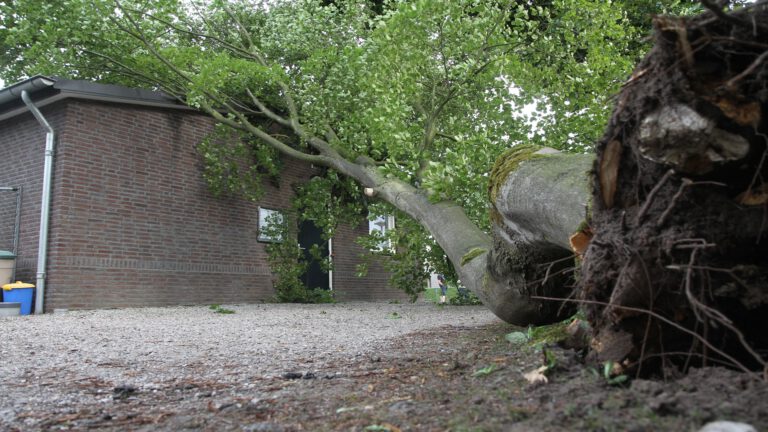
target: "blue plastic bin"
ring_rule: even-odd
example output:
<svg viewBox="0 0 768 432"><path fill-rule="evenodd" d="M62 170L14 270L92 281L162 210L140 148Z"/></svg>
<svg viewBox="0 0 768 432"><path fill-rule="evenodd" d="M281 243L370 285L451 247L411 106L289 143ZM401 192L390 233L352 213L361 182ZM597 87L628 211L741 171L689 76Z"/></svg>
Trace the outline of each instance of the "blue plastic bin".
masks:
<svg viewBox="0 0 768 432"><path fill-rule="evenodd" d="M27 315L31 314L35 288L34 285L20 282L10 284L2 285L3 299L4 302L15 302L21 304L20 313L22 315Z"/></svg>

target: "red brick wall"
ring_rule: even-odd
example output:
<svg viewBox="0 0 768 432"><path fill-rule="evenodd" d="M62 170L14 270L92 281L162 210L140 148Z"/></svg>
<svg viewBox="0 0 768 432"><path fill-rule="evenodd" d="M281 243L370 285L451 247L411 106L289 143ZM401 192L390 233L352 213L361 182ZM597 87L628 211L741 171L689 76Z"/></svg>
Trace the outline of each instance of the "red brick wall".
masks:
<svg viewBox="0 0 768 432"><path fill-rule="evenodd" d="M0 186L22 187L22 209L20 225L20 241L18 253L16 279L34 283L37 261L37 252L39 237L40 212L45 141L45 131L31 114L25 114L0 122ZM41 111L53 128L58 131L66 121L64 110L53 107L44 107ZM5 211L1 223L5 230L11 229L14 222L5 218L15 218L15 203L9 203L10 193L4 192L3 205L14 205L13 211ZM10 250L12 244L2 246Z"/></svg>
<svg viewBox="0 0 768 432"><path fill-rule="evenodd" d="M390 275L382 268L379 258L370 259L366 277L362 278L356 276L357 265L362 262L361 256L369 253L354 241L357 237L368 234L368 221L364 219L357 227L341 226L334 237L333 249L334 277L333 276L334 287L337 287L336 297L341 300L369 301L374 300L394 300L405 301L409 298L403 291L392 288L388 283Z"/></svg>
<svg viewBox="0 0 768 432"><path fill-rule="evenodd" d="M66 105L67 121L61 132L58 145L52 221L47 308L76 308L167 305L173 304L244 302L265 299L271 295L269 271L264 261L264 246L257 242L256 204L234 199L218 199L212 196L199 173L200 163L195 147L211 128L211 120L195 113L70 100ZM278 207L287 207L286 184L279 190L269 190L265 200ZM284 183L297 180L296 173L288 169Z"/></svg>
<svg viewBox="0 0 768 432"><path fill-rule="evenodd" d="M210 118L189 112L67 99L43 110L58 133L51 221L46 308L87 308L245 302L264 300L272 296L271 279L263 244L257 241L258 206L280 209L288 207L292 192L291 185L304 180L312 171L307 165L287 160L278 187L265 182L266 193L260 203L212 196L200 174L201 163L195 147L211 128ZM29 114L0 123L0 185L24 186L24 206L19 267L19 278L33 282L36 259L44 132ZM344 228L334 241L336 256L334 287L340 299L389 299L402 295L386 286L387 275L375 267L364 280L353 275L362 249L353 242L354 234L368 231L364 220L356 231Z"/></svg>

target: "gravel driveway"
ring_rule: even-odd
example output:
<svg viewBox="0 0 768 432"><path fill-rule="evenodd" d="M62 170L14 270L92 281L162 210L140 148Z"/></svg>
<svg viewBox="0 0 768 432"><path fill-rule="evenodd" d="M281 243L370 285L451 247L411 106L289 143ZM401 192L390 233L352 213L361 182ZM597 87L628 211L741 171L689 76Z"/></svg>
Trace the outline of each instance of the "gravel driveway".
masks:
<svg viewBox="0 0 768 432"><path fill-rule="evenodd" d="M182 307L84 311L38 316L0 318L0 430L23 430L40 427L44 413L74 411L84 405L98 406L110 404L116 398L132 394L163 391L175 383L197 381L214 381L224 387L282 376L288 372L311 373L337 360L374 355L378 348L398 337L415 331L447 326L479 326L500 321L483 307L437 307L432 304L345 303L326 305L290 305L286 304L226 305L234 314L217 313L207 307Z"/></svg>

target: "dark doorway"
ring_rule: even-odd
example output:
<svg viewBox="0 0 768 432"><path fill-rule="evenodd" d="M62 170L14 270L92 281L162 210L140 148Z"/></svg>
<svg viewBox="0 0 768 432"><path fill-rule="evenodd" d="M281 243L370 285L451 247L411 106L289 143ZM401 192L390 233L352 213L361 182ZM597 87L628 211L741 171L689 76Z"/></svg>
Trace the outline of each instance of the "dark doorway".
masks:
<svg viewBox="0 0 768 432"><path fill-rule="evenodd" d="M322 235L322 230L310 221L304 221L300 224L298 238L299 245L303 252L304 258L309 264L306 273L302 276L302 280L307 288L318 288L326 290L330 288L328 273L323 270L320 262L311 255L310 248L314 245L318 245L321 251L321 255L324 259L328 257L328 242L323 240Z"/></svg>

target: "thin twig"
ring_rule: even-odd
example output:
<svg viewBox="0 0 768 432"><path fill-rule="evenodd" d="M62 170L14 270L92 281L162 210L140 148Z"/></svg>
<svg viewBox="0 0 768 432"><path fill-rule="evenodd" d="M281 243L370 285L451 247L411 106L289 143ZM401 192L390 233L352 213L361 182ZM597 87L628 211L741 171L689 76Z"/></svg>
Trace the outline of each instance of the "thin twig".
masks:
<svg viewBox="0 0 768 432"><path fill-rule="evenodd" d="M672 198L668 206L659 218L657 222L657 226L661 226L672 211L678 200L682 195L687 188L691 186L706 185L713 185L725 187L728 185L720 182L708 181L694 182L687 178L683 178L682 183L675 195Z"/></svg>
<svg viewBox="0 0 768 432"><path fill-rule="evenodd" d="M738 82L754 72L757 67L768 58L768 51L765 51L764 53L757 57L753 63L750 66L727 82L724 87L730 89L734 87Z"/></svg>
<svg viewBox="0 0 768 432"><path fill-rule="evenodd" d="M562 262L569 261L575 259L576 255L572 254L568 256L560 259L555 260L547 264L547 269L545 273L545 275L541 283L542 286L545 285L550 275L550 272L554 265ZM560 274L562 273L557 273Z"/></svg>
<svg viewBox="0 0 768 432"><path fill-rule="evenodd" d="M698 42L706 38L706 43L713 42L731 42L729 43L755 47L757 48L768 49L768 44L762 43L756 41L739 39L733 37L723 36L707 36L699 39L692 44L697 46L701 43Z"/></svg>
<svg viewBox="0 0 768 432"><path fill-rule="evenodd" d="M760 161L757 166L754 173L750 183L746 191L751 191L754 187L757 181L761 175L762 168L768 155L768 136L759 132L755 126L754 130L755 134L763 138L766 143L766 148L762 153Z"/></svg>
<svg viewBox="0 0 768 432"><path fill-rule="evenodd" d="M639 252L635 250L634 253L642 265L643 272L645 276L649 292L649 301L648 306L650 310L654 310L655 295L653 291L653 285L651 282L650 274L646 265ZM647 320L646 327L641 347L640 358L643 358L646 348L651 326L651 317L649 316ZM638 367L637 376L639 376L642 368L642 362Z"/></svg>
<svg viewBox="0 0 768 432"><path fill-rule="evenodd" d="M693 249L686 271L685 286L685 293L690 303L698 321L706 322L699 314L699 309L711 320L724 326L735 334L746 351L756 359L758 363L768 367L768 364L762 358L748 343L744 335L733 323L728 317L718 310L706 305L694 297L691 290L692 282L692 272L695 267L694 265L698 249Z"/></svg>
<svg viewBox="0 0 768 432"><path fill-rule="evenodd" d="M645 201L636 218L636 224L639 224L641 219L649 209L652 203L653 199L658 192L666 182L675 172L673 169L669 169L651 190L648 194Z"/></svg>
<svg viewBox="0 0 768 432"><path fill-rule="evenodd" d="M704 355L699 353L688 351L690 352L676 351L667 352L650 354L649 354L637 361L642 362L643 360L655 357L672 356L681 356L704 357ZM725 361L714 358L709 358L708 360L714 363L717 363L723 366L731 366L733 365Z"/></svg>
<svg viewBox="0 0 768 432"><path fill-rule="evenodd" d="M636 374L636 378L639 378L641 373L643 363L642 361L645 357L645 353L649 335L652 319L649 315L647 318L646 327L643 338L639 357L638 368Z"/></svg>
<svg viewBox="0 0 768 432"><path fill-rule="evenodd" d="M722 10L722 6L715 3L710 0L700 0L701 3L717 17L722 20L730 23L751 29L755 27L752 23L729 14Z"/></svg>
<svg viewBox="0 0 768 432"><path fill-rule="evenodd" d="M680 186L675 194L672 198L670 203L662 214L659 218L657 222L657 226L661 226L671 211L674 207L677 201L682 195L685 189L693 183L689 178L683 178Z"/></svg>

